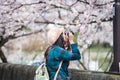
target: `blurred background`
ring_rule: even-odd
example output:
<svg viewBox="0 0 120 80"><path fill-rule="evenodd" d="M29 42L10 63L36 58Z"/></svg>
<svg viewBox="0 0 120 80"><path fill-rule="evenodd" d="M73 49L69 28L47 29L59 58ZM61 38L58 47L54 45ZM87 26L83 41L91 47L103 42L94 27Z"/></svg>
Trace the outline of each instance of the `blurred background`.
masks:
<svg viewBox="0 0 120 80"><path fill-rule="evenodd" d="M25 64L30 65L35 62L42 62L44 58L44 53L47 47L49 46L47 40L46 35L47 37L47 32L50 28L57 27L63 27L67 29L72 30L75 34L75 42L77 42L79 47L80 52L82 57L80 61L72 61L69 67L70 68L78 69L83 70L104 71L108 71L112 63L113 59L113 7L114 1L112 0L0 0L0 54L1 60L0 58L0 63L5 62L16 64Z"/></svg>

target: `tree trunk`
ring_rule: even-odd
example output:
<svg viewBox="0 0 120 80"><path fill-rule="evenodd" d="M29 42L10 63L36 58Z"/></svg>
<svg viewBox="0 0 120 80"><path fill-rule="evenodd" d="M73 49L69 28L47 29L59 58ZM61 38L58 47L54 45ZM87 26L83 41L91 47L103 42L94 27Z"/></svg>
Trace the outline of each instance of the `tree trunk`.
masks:
<svg viewBox="0 0 120 80"><path fill-rule="evenodd" d="M2 50L1 49L0 47L0 57L2 61L2 62L7 63L7 60Z"/></svg>

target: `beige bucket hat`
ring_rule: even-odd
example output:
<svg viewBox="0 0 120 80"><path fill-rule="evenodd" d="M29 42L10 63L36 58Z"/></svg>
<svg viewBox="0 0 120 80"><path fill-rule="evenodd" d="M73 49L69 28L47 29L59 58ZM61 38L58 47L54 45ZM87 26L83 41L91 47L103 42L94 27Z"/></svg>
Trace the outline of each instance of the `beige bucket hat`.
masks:
<svg viewBox="0 0 120 80"><path fill-rule="evenodd" d="M54 27L55 28L51 28L48 32L47 35L48 43L51 45L55 43L55 42L59 37L61 33L65 31L65 29L64 28Z"/></svg>

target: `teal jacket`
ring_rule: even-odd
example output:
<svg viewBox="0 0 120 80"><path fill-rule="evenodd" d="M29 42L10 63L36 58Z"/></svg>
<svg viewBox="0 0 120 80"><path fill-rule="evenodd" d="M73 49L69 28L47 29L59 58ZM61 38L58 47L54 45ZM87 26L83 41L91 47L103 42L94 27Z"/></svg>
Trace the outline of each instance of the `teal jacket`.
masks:
<svg viewBox="0 0 120 80"><path fill-rule="evenodd" d="M57 80L66 80L67 77L69 77L68 71L69 61L72 60L79 60L81 58L80 53L77 47L77 44L71 44L72 50L72 52L69 51L64 49L59 46L55 46L54 48L50 50L46 61L46 64L48 71L50 79L51 80L53 80L56 72L58 69L60 63L63 59L63 62L60 70L57 77Z"/></svg>

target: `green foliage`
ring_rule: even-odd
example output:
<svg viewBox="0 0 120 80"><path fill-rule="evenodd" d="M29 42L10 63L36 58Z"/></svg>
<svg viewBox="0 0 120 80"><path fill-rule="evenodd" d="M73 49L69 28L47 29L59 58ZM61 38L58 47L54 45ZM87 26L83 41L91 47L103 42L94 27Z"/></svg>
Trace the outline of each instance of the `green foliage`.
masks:
<svg viewBox="0 0 120 80"><path fill-rule="evenodd" d="M99 52L97 51L102 52L108 51L110 48L113 48L106 43L103 44L92 44L89 48L90 50L94 52Z"/></svg>
<svg viewBox="0 0 120 80"><path fill-rule="evenodd" d="M77 39L79 32L75 32L74 35L74 40L72 40L76 43L77 43Z"/></svg>
<svg viewBox="0 0 120 80"><path fill-rule="evenodd" d="M103 71L106 70L108 68L111 57L112 50L113 50L111 46L108 45L106 42L105 44L94 44L90 46L85 52L85 53L88 56L88 53L90 55L90 61L95 61L96 62L96 61L98 62L98 65L100 67L100 69L102 69ZM110 52L110 54L108 54ZM108 56L106 57L106 56ZM112 50L111 49L112 49Z"/></svg>

